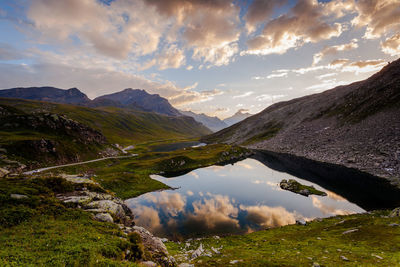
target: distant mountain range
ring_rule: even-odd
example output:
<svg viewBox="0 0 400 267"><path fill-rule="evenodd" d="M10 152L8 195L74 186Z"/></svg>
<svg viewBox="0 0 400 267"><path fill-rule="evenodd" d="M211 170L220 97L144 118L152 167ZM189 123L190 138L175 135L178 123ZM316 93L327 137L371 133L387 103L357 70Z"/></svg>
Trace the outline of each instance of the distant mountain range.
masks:
<svg viewBox="0 0 400 267"><path fill-rule="evenodd" d="M26 88L16 88L0 90L0 97L25 99L30 100L34 100L66 104L71 104L92 107L103 107L107 106L125 108L129 108L140 111L153 112L170 116L181 116L180 112L169 103L167 99L163 98L157 94L148 94L145 90L135 89L126 89L120 92L115 93L98 97L91 101L86 95L76 88L72 88L66 90L53 87L28 87Z"/></svg>
<svg viewBox="0 0 400 267"><path fill-rule="evenodd" d="M30 100L34 100L51 102L58 103L70 104L81 105L88 105L91 101L86 95L76 88L67 89L67 90L51 87L32 87L24 88L20 87L16 88L0 90L0 97L13 98L18 98Z"/></svg>
<svg viewBox="0 0 400 267"><path fill-rule="evenodd" d="M214 132L218 131L225 128L229 126L229 125L217 117L212 117L207 115L203 113L199 114L189 111L180 111L181 114L194 118L196 121L201 123L208 128Z"/></svg>
<svg viewBox="0 0 400 267"><path fill-rule="evenodd" d="M223 122L229 126L230 126L239 122L253 115L249 113L244 109L240 109L232 116L223 120Z"/></svg>
<svg viewBox="0 0 400 267"><path fill-rule="evenodd" d="M219 143L240 144L248 147L295 155L315 160L348 166L376 175L387 178L393 183L400 185L400 63L400 59L387 65L380 71L366 80L335 88L324 92L274 104L257 114L207 137L203 141L210 143Z"/></svg>

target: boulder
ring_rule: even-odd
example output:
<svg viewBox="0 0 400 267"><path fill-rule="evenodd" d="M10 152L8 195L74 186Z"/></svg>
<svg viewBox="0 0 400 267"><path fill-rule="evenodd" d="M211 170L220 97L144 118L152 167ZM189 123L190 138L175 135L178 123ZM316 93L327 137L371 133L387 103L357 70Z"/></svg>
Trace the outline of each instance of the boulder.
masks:
<svg viewBox="0 0 400 267"><path fill-rule="evenodd" d="M96 214L94 218L99 221L104 222L108 222L113 223L114 221L112 217L109 213L100 213Z"/></svg>
<svg viewBox="0 0 400 267"><path fill-rule="evenodd" d="M399 207L397 208L396 208L393 210L392 211L389 215L389 217L399 217L400 215L400 207Z"/></svg>
<svg viewBox="0 0 400 267"><path fill-rule="evenodd" d="M95 209L96 210L101 211L104 213L109 213L113 216L123 221L125 220L125 214L124 210L121 205L114 202L115 201L107 200L97 200L99 201L95 201L88 203L85 207L85 208L91 210Z"/></svg>
<svg viewBox="0 0 400 267"><path fill-rule="evenodd" d="M21 194L12 194L9 196L13 199L27 199L28 197L28 196Z"/></svg>
<svg viewBox="0 0 400 267"><path fill-rule="evenodd" d="M135 225L132 229L140 235L142 239L143 243L146 248L152 252L159 253L161 253L165 255L168 255L168 251L166 247L160 238L153 236L149 231L142 227L136 226Z"/></svg>
<svg viewBox="0 0 400 267"><path fill-rule="evenodd" d="M0 178L4 177L10 173L9 171L3 168L0 168Z"/></svg>

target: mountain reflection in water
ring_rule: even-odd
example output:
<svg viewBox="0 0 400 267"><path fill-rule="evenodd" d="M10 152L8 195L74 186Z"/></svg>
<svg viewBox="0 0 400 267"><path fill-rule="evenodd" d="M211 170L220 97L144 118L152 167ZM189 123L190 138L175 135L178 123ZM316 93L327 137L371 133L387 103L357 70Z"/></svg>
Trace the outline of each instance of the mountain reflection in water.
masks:
<svg viewBox="0 0 400 267"><path fill-rule="evenodd" d="M135 224L145 227L157 236L179 239L200 236L245 233L268 228L291 224L300 219L309 220L314 218L363 212L364 210L355 204L348 201L344 198L315 184L283 172L279 172L269 168L255 159L246 159L233 165L219 166L213 166L195 170L185 175L173 178L166 178L154 175L153 178L179 189L148 193L136 198L127 200L127 204L133 211L136 217ZM311 185L320 190L327 192L327 197L315 196L306 197L287 191L281 190L278 183L283 179L291 179L292 177L303 184Z"/></svg>

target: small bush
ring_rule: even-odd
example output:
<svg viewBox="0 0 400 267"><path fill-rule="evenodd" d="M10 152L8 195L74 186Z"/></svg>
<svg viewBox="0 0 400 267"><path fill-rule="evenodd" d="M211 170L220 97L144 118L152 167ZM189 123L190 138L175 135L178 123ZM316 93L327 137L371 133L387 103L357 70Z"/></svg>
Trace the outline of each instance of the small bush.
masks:
<svg viewBox="0 0 400 267"><path fill-rule="evenodd" d="M141 236L136 232L133 232L128 235L128 239L131 244L130 247L131 252L128 256L129 259L132 260L138 260L143 258L144 256L144 246L142 242Z"/></svg>

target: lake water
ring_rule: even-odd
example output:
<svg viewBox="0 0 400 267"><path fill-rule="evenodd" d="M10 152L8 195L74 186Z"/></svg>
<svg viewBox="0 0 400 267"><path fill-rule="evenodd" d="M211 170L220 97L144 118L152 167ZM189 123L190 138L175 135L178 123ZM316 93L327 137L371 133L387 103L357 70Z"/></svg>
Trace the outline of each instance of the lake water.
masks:
<svg viewBox="0 0 400 267"><path fill-rule="evenodd" d="M272 166L268 168L266 163L255 159L249 158L231 165L221 166L214 166L198 169L179 177L167 178L155 175L151 177L177 189L149 193L126 201L127 205L132 209L136 217L135 224L145 227L157 236L164 237L175 240L211 235L238 234L295 223L296 220L310 220L317 218L364 212L369 206L362 200L353 197L351 202L339 193L350 196L346 190L355 190L347 187L345 191L338 189L338 193L333 191L335 187L327 183L326 188L317 184L290 174L290 167L286 173L283 167ZM294 179L303 184L312 185L316 188L326 192L327 196L312 196L307 197L280 189L279 182L283 179Z"/></svg>

